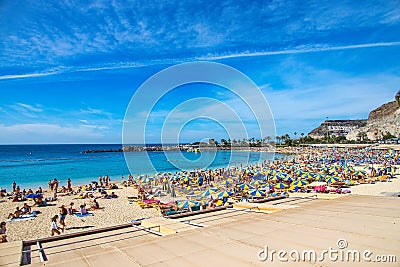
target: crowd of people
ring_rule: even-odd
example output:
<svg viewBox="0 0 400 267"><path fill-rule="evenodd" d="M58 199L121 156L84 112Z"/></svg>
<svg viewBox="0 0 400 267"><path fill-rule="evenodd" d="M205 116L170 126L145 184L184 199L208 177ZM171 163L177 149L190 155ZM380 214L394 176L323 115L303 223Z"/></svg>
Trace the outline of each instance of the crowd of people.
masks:
<svg viewBox="0 0 400 267"><path fill-rule="evenodd" d="M122 185L126 187L134 186L138 191L137 200L147 207L168 207L179 210L179 202L163 203L156 198L169 195L174 199L175 197L196 200L203 206L212 207L223 205L230 201L250 201L255 198L264 198L274 196L285 196L292 192L309 192L346 193L350 192L349 186L360 183L373 183L381 181L390 181L396 171L396 166L400 165L399 151L389 149L385 150L375 150L368 148L334 148L297 147L287 148L290 156L283 160L265 161L255 164L243 165L214 169L184 171L173 173L159 173L153 176L145 175L122 177ZM119 196L113 192L106 191L118 189L118 183L112 183L108 175L100 176L97 180L85 185L72 187L71 178L67 180L66 186L60 186L60 182L55 178L48 183L49 187L44 197L44 191L40 186L37 191L21 189L14 181L12 185L12 192L8 193L1 189L2 195L17 203L31 198L35 202L31 207L27 202L17 208L8 215L8 219L15 219L35 213L32 209L37 206L45 205L63 194L67 194L86 201L88 205L84 203L76 207L73 201L59 206L59 212L51 217L51 235L60 234L65 230L69 216L78 214L83 216L94 210L101 209L98 199L113 199ZM1 222L0 238L2 242L7 242L6 222ZM315 182L327 185L322 187L310 187Z"/></svg>

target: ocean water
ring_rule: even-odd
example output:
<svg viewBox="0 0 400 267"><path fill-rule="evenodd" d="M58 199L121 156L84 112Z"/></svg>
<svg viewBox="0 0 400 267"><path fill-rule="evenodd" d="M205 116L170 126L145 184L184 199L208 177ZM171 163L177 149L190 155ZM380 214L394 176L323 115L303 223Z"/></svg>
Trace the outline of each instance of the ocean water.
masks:
<svg viewBox="0 0 400 267"><path fill-rule="evenodd" d="M273 159L274 154L268 153L233 151L204 151L199 153L174 151L160 152L137 152L123 153L117 152L95 153L81 153L86 150L100 150L119 149L122 145L83 145L0 145L0 187L11 190L13 180L22 188L30 188L35 189L41 186L46 189L49 179L57 178L61 185L66 185L67 178L71 178L73 185L84 184L94 181L98 181L98 177L108 175L112 181L121 181L121 176L145 174L153 175L157 172L169 172L173 173L183 169L187 170L225 167L244 164L260 162Z"/></svg>

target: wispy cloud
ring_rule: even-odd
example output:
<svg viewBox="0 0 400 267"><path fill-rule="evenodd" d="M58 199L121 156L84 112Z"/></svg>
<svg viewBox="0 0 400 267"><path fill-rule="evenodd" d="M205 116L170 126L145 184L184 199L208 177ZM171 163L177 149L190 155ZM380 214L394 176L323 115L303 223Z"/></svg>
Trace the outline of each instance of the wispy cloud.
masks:
<svg viewBox="0 0 400 267"><path fill-rule="evenodd" d="M175 0L162 3L155 1L142 2L133 0L123 4L113 1L107 4L103 1L99 0L83 7L68 1L46 3L35 1L22 6L11 1L4 4L0 24L7 25L0 34L1 49L0 56L0 69L7 70L2 72L0 80L39 77L53 75L60 73L47 70L61 66L73 66L72 71L91 71L131 67L155 64L172 64L195 59L214 60L247 56L255 56L309 52L397 45L398 39L399 14L397 1L366 2L361 8L358 3L327 2L323 4L312 0L288 3L279 1L265 2L254 2L227 1L223 3L210 1L186 2ZM119 65L119 62L133 62L126 66ZM312 48L301 49L302 45ZM70 70L60 70L64 73ZM23 30L29 27L29 31Z"/></svg>
<svg viewBox="0 0 400 267"><path fill-rule="evenodd" d="M8 75L0 76L0 80L6 80L30 78L50 76L67 73L86 72L91 72L113 70L135 68L157 65L169 65L201 60L208 60L212 61L226 59L231 59L249 57L262 57L276 55L290 55L312 53L334 51L364 49L380 47L396 47L400 46L400 42L382 42L378 43L371 43L351 45L341 46L330 46L318 45L310 47L306 47L302 46L295 49L275 51L246 52L230 54L212 55L199 56L190 58L184 58L166 59L162 60L158 59L152 60L133 62L121 62L114 64L107 64L106 66L90 67L65 67L57 71L47 71L40 73L36 73L16 75Z"/></svg>
<svg viewBox="0 0 400 267"><path fill-rule="evenodd" d="M238 53L234 54L220 55L212 56L212 55L204 57L198 59L211 60L226 59L230 58L249 57L259 57L273 55L285 55L296 54L309 53L331 51L354 49L370 48L377 47L387 47L400 46L400 42L382 42L380 43L372 43L351 45L341 46L319 46L308 48L304 48L286 50L274 51L250 52Z"/></svg>
<svg viewBox="0 0 400 267"><path fill-rule="evenodd" d="M22 103L17 103L16 106L21 107L24 109L34 112L43 112L43 109L36 107L34 107L34 106Z"/></svg>
<svg viewBox="0 0 400 267"><path fill-rule="evenodd" d="M109 112L100 109L96 109L89 107L86 109L80 109L80 112L83 114L87 114L103 116L108 118L111 119L113 118L113 114Z"/></svg>

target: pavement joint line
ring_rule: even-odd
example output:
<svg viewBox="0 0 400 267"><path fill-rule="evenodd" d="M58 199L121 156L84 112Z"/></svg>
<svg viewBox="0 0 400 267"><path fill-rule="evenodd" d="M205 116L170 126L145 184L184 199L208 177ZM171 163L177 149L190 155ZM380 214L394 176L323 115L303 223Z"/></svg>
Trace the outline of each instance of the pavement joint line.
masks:
<svg viewBox="0 0 400 267"><path fill-rule="evenodd" d="M137 266L141 266L135 259L129 256L129 255L119 248L115 246L112 246L114 250L115 250L123 255L130 261L137 265Z"/></svg>
<svg viewBox="0 0 400 267"><path fill-rule="evenodd" d="M74 248L72 248L56 252L52 253L48 253L47 255L50 255L63 253L76 250L93 247L116 242L121 241L127 239L129 239L143 236L148 235L149 235L149 233L144 231L145 232L140 235L131 237L129 237L122 239L115 240L103 242L85 246ZM95 255L100 255L104 253L98 253L96 254L92 254ZM67 243L66 245L68 245Z"/></svg>
<svg viewBox="0 0 400 267"><path fill-rule="evenodd" d="M337 232L346 232L346 233L358 235L360 233L347 231L342 230L338 231L339 230L332 230L328 228L319 227L314 225L311 228L317 229L330 231ZM271 218L269 218L269 221L277 222L278 223L282 223L294 226L299 226L310 227L310 226L306 224L302 224L298 223L299 224L287 222L284 221L274 220ZM373 237L377 237L374 235L369 235L365 233L363 233L363 236ZM399 241L396 239L388 239L390 240Z"/></svg>

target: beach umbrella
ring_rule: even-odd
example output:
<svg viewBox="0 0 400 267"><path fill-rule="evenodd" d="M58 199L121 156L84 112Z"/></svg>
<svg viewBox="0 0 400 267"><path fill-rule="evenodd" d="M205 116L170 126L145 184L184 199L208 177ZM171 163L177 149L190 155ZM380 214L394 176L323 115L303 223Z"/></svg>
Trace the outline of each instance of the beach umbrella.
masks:
<svg viewBox="0 0 400 267"><path fill-rule="evenodd" d="M240 189L245 190L250 190L255 188L247 184L242 184L238 186Z"/></svg>
<svg viewBox="0 0 400 267"><path fill-rule="evenodd" d="M308 173L304 173L300 176L304 179L310 179L314 177L309 173L307 172Z"/></svg>
<svg viewBox="0 0 400 267"><path fill-rule="evenodd" d="M230 184L231 183L227 180L224 181L219 184L225 186L226 186Z"/></svg>
<svg viewBox="0 0 400 267"><path fill-rule="evenodd" d="M272 176L274 177L270 179L270 181L275 182L281 181L280 180L280 178L279 177L275 175L276 176Z"/></svg>
<svg viewBox="0 0 400 267"><path fill-rule="evenodd" d="M177 176L173 176L168 179L171 181L175 181L179 179Z"/></svg>
<svg viewBox="0 0 400 267"><path fill-rule="evenodd" d="M259 180L257 180L252 183L252 184L256 186L258 186L263 184L265 183Z"/></svg>
<svg viewBox="0 0 400 267"><path fill-rule="evenodd" d="M199 204L198 202L194 201L186 200L188 201L183 201L178 203L177 205L179 209L186 209L190 207L198 206Z"/></svg>
<svg viewBox="0 0 400 267"><path fill-rule="evenodd" d="M250 191L250 195L254 197L261 197L266 196L264 195L266 194L261 191L257 189Z"/></svg>
<svg viewBox="0 0 400 267"><path fill-rule="evenodd" d="M42 198L42 195L38 194L36 194L30 193L32 194L28 194L23 197L26 199L30 199L28 198L35 199Z"/></svg>
<svg viewBox="0 0 400 267"><path fill-rule="evenodd" d="M324 178L324 176L318 173L314 175L314 179L318 181L325 179Z"/></svg>
<svg viewBox="0 0 400 267"><path fill-rule="evenodd" d="M232 193L227 191L223 191L219 193L218 193L217 197L220 198L228 197L232 195Z"/></svg>
<svg viewBox="0 0 400 267"><path fill-rule="evenodd" d="M215 193L217 190L215 190L211 188L201 193L202 198L203 197L207 197Z"/></svg>
<svg viewBox="0 0 400 267"><path fill-rule="evenodd" d="M285 176L282 180L286 182L292 182L293 180L290 176L286 175L288 176Z"/></svg>
<svg viewBox="0 0 400 267"><path fill-rule="evenodd" d="M259 189L260 190L269 190L271 188L270 184L266 184L262 185Z"/></svg>
<svg viewBox="0 0 400 267"><path fill-rule="evenodd" d="M360 171L356 171L354 174L354 176L365 176L365 172L358 170Z"/></svg>
<svg viewBox="0 0 400 267"><path fill-rule="evenodd" d="M294 172L295 175L301 176L303 174L302 170L298 169L297 168Z"/></svg>
<svg viewBox="0 0 400 267"><path fill-rule="evenodd" d="M302 187L307 184L307 182L300 180L298 181L296 181L292 183L292 186Z"/></svg>
<svg viewBox="0 0 400 267"><path fill-rule="evenodd" d="M338 181L338 178L336 177L330 177L326 179L326 182L330 184L330 183L334 183Z"/></svg>
<svg viewBox="0 0 400 267"><path fill-rule="evenodd" d="M190 191L187 195L186 193L186 196L189 197L197 196L197 193L193 191L191 193Z"/></svg>
<svg viewBox="0 0 400 267"><path fill-rule="evenodd" d="M148 183L152 181L154 179L151 177L147 177L149 178L145 178L141 181L144 183Z"/></svg>
<svg viewBox="0 0 400 267"><path fill-rule="evenodd" d="M192 178L185 176L187 177L183 177L181 180L185 182L187 182L193 179L190 179Z"/></svg>
<svg viewBox="0 0 400 267"><path fill-rule="evenodd" d="M278 183L274 185L274 188L277 189L283 189L287 187L285 184L282 183Z"/></svg>

